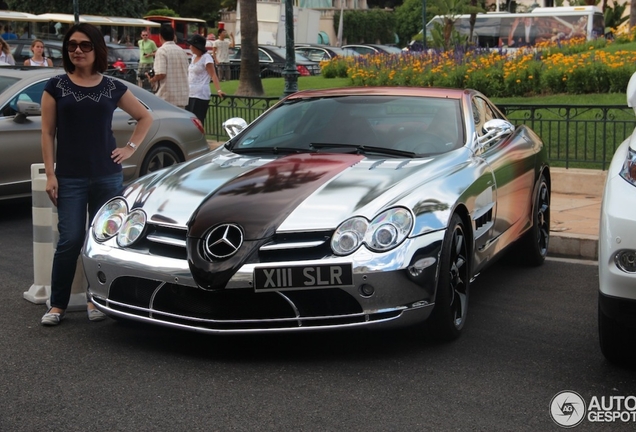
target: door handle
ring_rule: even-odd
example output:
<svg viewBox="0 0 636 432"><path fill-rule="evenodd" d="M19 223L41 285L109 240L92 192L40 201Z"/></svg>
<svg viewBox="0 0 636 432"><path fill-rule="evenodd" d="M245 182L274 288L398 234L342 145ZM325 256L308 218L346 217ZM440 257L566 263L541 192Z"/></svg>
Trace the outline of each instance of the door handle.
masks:
<svg viewBox="0 0 636 432"><path fill-rule="evenodd" d="M137 125L137 120L131 119L130 118L127 122L127 124L132 126L133 125Z"/></svg>

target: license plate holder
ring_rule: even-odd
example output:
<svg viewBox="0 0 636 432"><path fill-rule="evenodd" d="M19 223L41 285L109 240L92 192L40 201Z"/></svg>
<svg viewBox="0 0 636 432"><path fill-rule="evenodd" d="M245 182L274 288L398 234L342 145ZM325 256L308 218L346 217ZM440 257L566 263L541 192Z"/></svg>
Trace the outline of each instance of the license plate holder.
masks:
<svg viewBox="0 0 636 432"><path fill-rule="evenodd" d="M337 264L302 265L294 266L272 267L255 267L253 277L255 291L273 291L307 289L342 287L346 287L353 286L353 272L351 263Z"/></svg>

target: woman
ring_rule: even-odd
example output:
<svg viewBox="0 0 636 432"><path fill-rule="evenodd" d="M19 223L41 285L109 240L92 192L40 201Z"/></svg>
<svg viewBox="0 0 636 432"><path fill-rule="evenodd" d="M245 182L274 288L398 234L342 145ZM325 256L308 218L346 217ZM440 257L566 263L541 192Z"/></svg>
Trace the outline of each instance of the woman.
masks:
<svg viewBox="0 0 636 432"><path fill-rule="evenodd" d="M53 67L53 64L50 58L44 57L44 45L43 41L39 39L34 39L31 45L31 49L33 56L25 61L23 65L28 66Z"/></svg>
<svg viewBox="0 0 636 432"><path fill-rule="evenodd" d="M121 192L123 179L121 163L130 157L144 138L152 123L152 117L123 82L102 74L107 68L107 49L101 32L93 25L81 23L70 28L63 39L63 67L67 73L51 78L46 85L42 96L41 107L43 160L47 179L46 191L53 204L57 206L59 239L53 262L51 286L50 308L40 321L42 325L53 326L58 325L64 317L69 300L77 261L85 234L87 208L91 220L104 203ZM117 148L112 129L112 118L115 108L121 108L138 122L126 147ZM98 311L90 301L87 305L89 319L95 321L104 319L105 315Z"/></svg>
<svg viewBox="0 0 636 432"><path fill-rule="evenodd" d="M10 65L15 65L15 61L11 53L10 47L9 46L5 40L1 37L0 38L0 62L2 62L6 63Z"/></svg>
<svg viewBox="0 0 636 432"><path fill-rule="evenodd" d="M218 77L217 78L213 57L207 52L206 45L206 40L202 35L195 34L188 40L193 57L188 69L189 91L189 100L186 109L194 114L204 125L211 95L210 90L210 79L211 79L219 95L222 99L225 95L220 88Z"/></svg>

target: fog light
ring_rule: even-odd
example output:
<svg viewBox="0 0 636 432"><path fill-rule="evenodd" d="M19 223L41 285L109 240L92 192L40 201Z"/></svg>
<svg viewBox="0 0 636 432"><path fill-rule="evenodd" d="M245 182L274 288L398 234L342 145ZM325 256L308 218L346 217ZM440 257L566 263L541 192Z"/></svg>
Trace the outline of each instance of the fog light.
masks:
<svg viewBox="0 0 636 432"><path fill-rule="evenodd" d="M372 285L366 284L362 284L359 288L360 295L364 297L369 297L373 295L375 291L374 287Z"/></svg>
<svg viewBox="0 0 636 432"><path fill-rule="evenodd" d="M435 263L436 259L432 257L427 257L417 261L412 265L407 268L411 276L416 277L421 275L425 269L429 267Z"/></svg>
<svg viewBox="0 0 636 432"><path fill-rule="evenodd" d="M106 282L106 278L105 274L101 271L100 270L97 274L98 281L102 284L105 284Z"/></svg>
<svg viewBox="0 0 636 432"><path fill-rule="evenodd" d="M623 250L618 252L615 256L615 263L618 268L623 271L629 273L636 273L636 251L632 250Z"/></svg>

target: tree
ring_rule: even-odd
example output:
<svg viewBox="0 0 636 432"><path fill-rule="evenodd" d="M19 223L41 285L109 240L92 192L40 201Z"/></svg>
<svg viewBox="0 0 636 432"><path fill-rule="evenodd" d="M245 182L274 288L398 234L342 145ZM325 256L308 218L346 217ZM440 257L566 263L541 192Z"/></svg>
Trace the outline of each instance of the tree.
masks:
<svg viewBox="0 0 636 432"><path fill-rule="evenodd" d="M443 21L442 30L445 48L449 48L452 32L456 21L461 14L470 14L484 12L483 8L476 6L472 6L470 3L471 0L433 0L430 10L434 14L443 16Z"/></svg>
<svg viewBox="0 0 636 432"><path fill-rule="evenodd" d="M394 13L395 19L396 32L400 40L406 44L416 35L421 31L423 23L422 20L422 0L405 0L402 5L396 8ZM427 7L427 21L432 17Z"/></svg>
<svg viewBox="0 0 636 432"><path fill-rule="evenodd" d="M256 0L239 0L240 14L241 54L241 61L239 81L239 85L235 94L239 96L261 96L265 95L260 76L258 41L258 24Z"/></svg>
<svg viewBox="0 0 636 432"><path fill-rule="evenodd" d="M630 17L629 21L630 25L630 29L635 27L636 25L636 0L630 0Z"/></svg>

